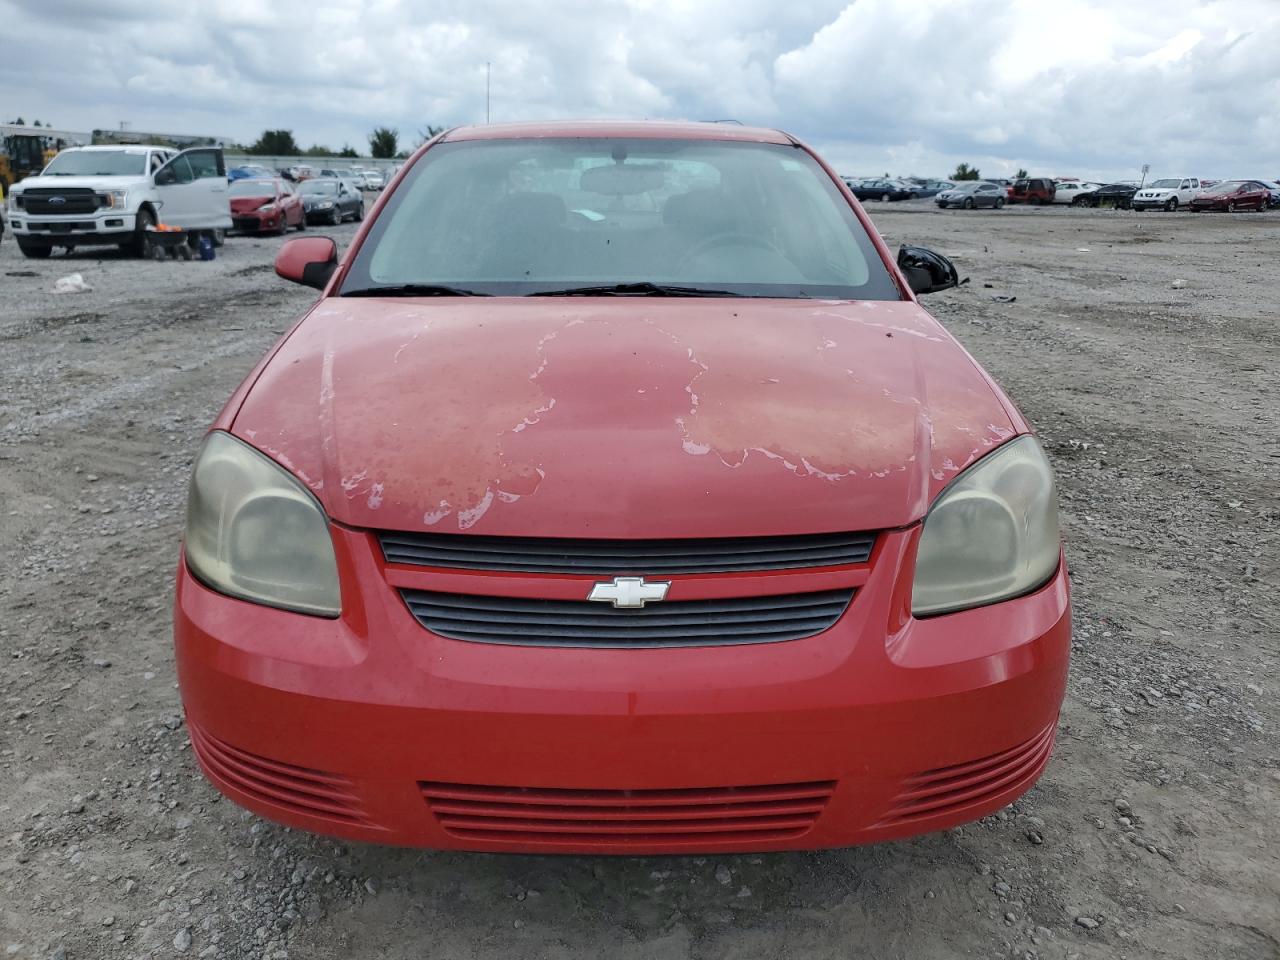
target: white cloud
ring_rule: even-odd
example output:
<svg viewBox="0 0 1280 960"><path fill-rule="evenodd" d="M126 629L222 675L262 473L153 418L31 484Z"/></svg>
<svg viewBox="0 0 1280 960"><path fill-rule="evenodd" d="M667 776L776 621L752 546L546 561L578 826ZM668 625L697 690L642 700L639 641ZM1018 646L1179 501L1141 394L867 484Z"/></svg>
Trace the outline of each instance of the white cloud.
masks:
<svg viewBox="0 0 1280 960"><path fill-rule="evenodd" d="M1280 99L1280 23L1273 0L1139 0L1123 5L1104 0L919 0L907 6L893 0L600 0L589 5L571 0L370 0L356 5L328 0L231 0L159 9L149 0L0 0L8 41L0 69L0 101L16 114L85 130L127 120L137 129L209 132L251 141L264 128L290 128L302 143L363 146L373 125L395 125L409 142L427 125L484 121L485 61L492 62L493 120L591 116L726 118L780 126L812 142L848 172L945 172L962 159L993 173L1024 167L1049 174L1130 175L1144 161L1160 172L1276 176L1280 141L1274 106Z"/></svg>

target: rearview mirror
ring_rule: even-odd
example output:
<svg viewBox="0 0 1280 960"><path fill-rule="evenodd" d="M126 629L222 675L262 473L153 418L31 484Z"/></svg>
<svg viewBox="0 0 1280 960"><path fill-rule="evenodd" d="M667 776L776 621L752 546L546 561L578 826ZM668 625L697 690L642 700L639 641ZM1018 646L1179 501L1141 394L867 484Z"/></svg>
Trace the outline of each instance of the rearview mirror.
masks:
<svg viewBox="0 0 1280 960"><path fill-rule="evenodd" d="M156 186L169 185L177 182L177 174L173 167L167 166L157 171L154 177L154 182Z"/></svg>
<svg viewBox="0 0 1280 960"><path fill-rule="evenodd" d="M956 287L961 283L954 265L948 258L925 247L902 245L898 251L897 263L913 292L919 295L938 292Z"/></svg>
<svg viewBox="0 0 1280 960"><path fill-rule="evenodd" d="M324 289L338 264L336 245L332 239L325 237L308 237L287 241L281 248L274 261L275 272L282 278L318 289Z"/></svg>
<svg viewBox="0 0 1280 960"><path fill-rule="evenodd" d="M663 188L665 181L665 175L662 169L653 165L635 165L616 164L611 166L601 166L584 169L580 177L580 188L584 191L609 196L620 196L635 195Z"/></svg>

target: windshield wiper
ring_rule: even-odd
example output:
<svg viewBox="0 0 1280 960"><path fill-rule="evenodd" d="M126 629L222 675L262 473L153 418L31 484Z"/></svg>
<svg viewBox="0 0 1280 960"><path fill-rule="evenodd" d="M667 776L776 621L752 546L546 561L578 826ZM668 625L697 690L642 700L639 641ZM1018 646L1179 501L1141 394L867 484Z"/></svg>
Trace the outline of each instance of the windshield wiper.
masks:
<svg viewBox="0 0 1280 960"><path fill-rule="evenodd" d="M729 291L696 287L666 285L645 281L640 282L585 286L535 292L527 296L650 296L673 297L733 297L744 296Z"/></svg>
<svg viewBox="0 0 1280 960"><path fill-rule="evenodd" d="M345 291L340 296L347 297L465 297L490 295L452 286L432 284L401 284L398 285L377 286Z"/></svg>

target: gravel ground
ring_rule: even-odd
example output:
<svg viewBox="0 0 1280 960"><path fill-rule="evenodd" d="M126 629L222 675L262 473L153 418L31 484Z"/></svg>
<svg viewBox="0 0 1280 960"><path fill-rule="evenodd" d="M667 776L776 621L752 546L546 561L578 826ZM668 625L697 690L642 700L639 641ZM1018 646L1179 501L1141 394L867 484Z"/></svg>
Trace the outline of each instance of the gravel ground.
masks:
<svg viewBox="0 0 1280 960"><path fill-rule="evenodd" d="M634 957L1169 958L1238 960L1280 957L1280 754L1277 744L1280 429L1277 420L1280 215L1174 215L1072 210L936 211L927 203L870 205L888 240L925 243L954 256L970 283L928 304L1010 392L1039 431L1057 468L1077 613L1076 654L1055 757L1041 783L1019 802L980 823L912 841L820 853L712 858L550 858L431 853L339 844L262 822L217 797L193 764L174 681L169 606L187 473L201 433L235 385L310 298L269 273L278 240L231 239L215 263L142 263L90 251L42 262L22 260L8 235L0 244L0 869L0 952L14 958L343 958ZM92 291L54 295L54 279L79 271ZM351 227L325 231L347 241Z"/></svg>

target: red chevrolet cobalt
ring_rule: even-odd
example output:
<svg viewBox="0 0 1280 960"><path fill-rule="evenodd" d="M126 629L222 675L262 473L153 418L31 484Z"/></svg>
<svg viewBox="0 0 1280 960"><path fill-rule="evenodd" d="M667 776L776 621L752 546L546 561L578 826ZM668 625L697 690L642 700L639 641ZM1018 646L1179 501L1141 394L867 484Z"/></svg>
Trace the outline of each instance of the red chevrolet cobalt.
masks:
<svg viewBox="0 0 1280 960"><path fill-rule="evenodd" d="M206 438L195 465L174 611L177 663L193 747L205 775L237 804L294 827L363 841L483 851L641 853L756 851L853 845L947 828L994 811L1027 791L1046 767L1067 676L1071 616L1052 477L1044 452L1009 399L915 298L958 282L949 260L919 246L890 253L845 186L809 148L782 132L713 124L570 123L457 128L422 147L389 187L341 262L327 238L296 239L280 250L276 271L323 292L234 394Z"/></svg>

